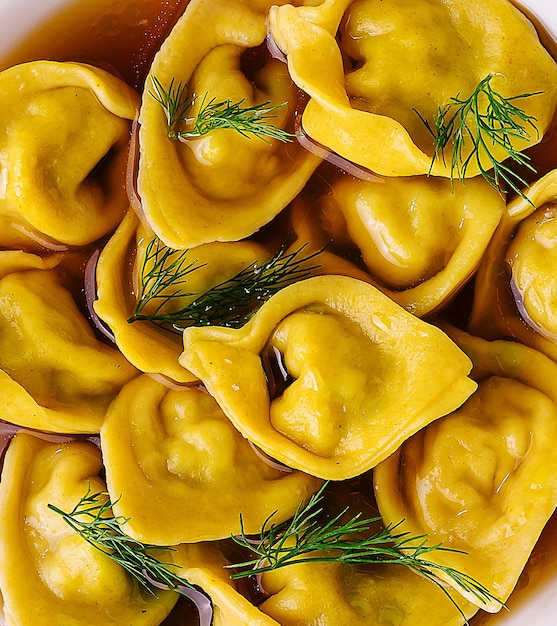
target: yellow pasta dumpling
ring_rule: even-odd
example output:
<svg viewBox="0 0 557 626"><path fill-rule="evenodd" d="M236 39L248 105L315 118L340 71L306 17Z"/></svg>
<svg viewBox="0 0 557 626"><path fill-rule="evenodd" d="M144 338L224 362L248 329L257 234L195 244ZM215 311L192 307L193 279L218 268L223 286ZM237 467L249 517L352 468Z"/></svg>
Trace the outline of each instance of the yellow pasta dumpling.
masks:
<svg viewBox="0 0 557 626"><path fill-rule="evenodd" d="M0 258L0 418L14 424L52 432L75 433L97 433L109 404L123 385L139 373L117 350L99 341L68 290L63 285L54 266L60 261L60 257L43 260L34 255L13 251L2 251Z"/></svg>
<svg viewBox="0 0 557 626"><path fill-rule="evenodd" d="M489 88L505 99L511 98L531 118L525 126L523 136L512 135L511 143L517 151L539 142L552 120L557 98L557 65L541 44L531 23L508 0L421 0L409 3L404 0L322 0L297 6L291 4L273 7L269 13L269 29L273 40L287 56L289 71L294 81L310 98L302 117L303 129L311 138L349 160L385 176L406 176L431 173L442 176L477 176L482 168L491 169L493 162L483 147L458 174L453 170L451 157L435 151L432 133L439 110L448 112L447 119L454 111L455 100L466 101L480 88L478 111L484 115L489 105ZM508 150L488 139L490 153L497 162L508 158ZM470 140L456 154L462 166L476 146ZM477 132L476 122L470 121L471 136Z"/></svg>
<svg viewBox="0 0 557 626"><path fill-rule="evenodd" d="M85 245L102 237L118 224L128 205L124 182L128 149L130 122L135 116L139 105L138 95L125 83L108 72L89 65L69 62L37 61L14 66L0 73L0 126L3 130L0 147L0 245L8 248L69 245Z"/></svg>
<svg viewBox="0 0 557 626"><path fill-rule="evenodd" d="M522 313L531 326L541 334L557 343L557 273L548 269L556 267L557 255L557 222L556 206L551 206L530 216L521 223L508 250L507 261L511 268L513 291L523 306Z"/></svg>
<svg viewBox="0 0 557 626"><path fill-rule="evenodd" d="M408 177L384 179L370 182L343 176L332 184L331 191L316 200L311 215L307 218L341 245L354 245L361 254L370 275L369 279L393 300L411 312L421 317L434 311L447 303L475 271L504 210L504 201L498 192L481 177L452 184L447 179L428 177Z"/></svg>
<svg viewBox="0 0 557 626"><path fill-rule="evenodd" d="M110 328L121 351L131 363L143 372L160 374L180 383L193 382L198 379L179 364L178 358L182 350L181 333L173 325L174 313L183 309L182 324L189 325L187 308L199 296L257 262L262 265L271 256L264 246L251 241L231 242L212 242L187 250L176 250L169 248L147 227L141 224L133 212L129 212L101 253L96 268L97 298L93 305L96 313ZM169 283L164 289L157 285Z"/></svg>
<svg viewBox="0 0 557 626"><path fill-rule="evenodd" d="M0 586L2 590L6 626L20 626L24 624L39 626L82 624L97 626L132 624L136 626L156 626L163 621L177 601L178 595L170 591L157 591L157 595L150 594L131 578L123 568L105 554L85 541L66 523L61 515L47 507L51 504L68 513L90 489L92 493L106 491L101 477L102 465L99 449L93 443L75 442L54 443L20 432L11 442L5 458L0 489Z"/></svg>
<svg viewBox="0 0 557 626"><path fill-rule="evenodd" d="M350 567L340 563L326 563L314 562L286 567L262 574L261 581L262 587L269 596L259 607L261 611L270 615L282 626L294 626L318 624L324 626L337 626L341 624L389 626L461 626L465 623L463 615L469 618L479 609L450 590L448 595L432 582L403 566L385 565Z"/></svg>
<svg viewBox="0 0 557 626"><path fill-rule="evenodd" d="M318 477L336 480L352 477L369 469L388 456L409 436L430 422L454 410L472 393L476 385L467 376L471 363L444 333L410 314L369 284L352 278L340 276L317 276L286 287L270 298L242 328L190 327L184 331L184 350L179 361L199 377L240 432L268 454L285 464Z"/></svg>
<svg viewBox="0 0 557 626"><path fill-rule="evenodd" d="M521 342L542 352L557 361L557 219L556 209L557 185L557 170L552 170L525 190L524 197L518 197L509 203L506 214L496 232L480 267L476 282L470 326L471 332L487 338L516 338Z"/></svg>
<svg viewBox="0 0 557 626"><path fill-rule="evenodd" d="M432 544L441 543L446 550L429 553L428 559L445 566L456 568L488 589L498 601L484 603L453 580L446 579L447 584L456 588L471 602L490 612L498 612L514 588L536 542L557 504L557 455L554 444L557 433L557 397L555 385L557 366L545 356L516 342L482 340L453 329L448 332L472 358L478 389L460 409L427 427L406 441L397 452L375 468L374 477L377 502L385 523L396 523L403 520L397 530L415 535L426 535Z"/></svg>
<svg viewBox="0 0 557 626"><path fill-rule="evenodd" d="M157 54L151 67L141 107L140 152L138 187L144 213L151 227L166 245L176 248L187 248L214 241L231 241L247 237L272 220L300 191L320 161L294 141L258 136L242 128L219 127L209 130L200 121L200 128L190 128L195 120L203 120L204 106L277 107L265 115L264 124L292 132L292 121L297 102L297 90L284 64L269 57L253 72L245 71L244 55L264 44L266 34L266 13L272 1L213 0L192 0ZM169 121L161 105L165 93L181 94L180 102L187 107L182 120L169 129ZM169 138L169 130L182 137Z"/></svg>
<svg viewBox="0 0 557 626"><path fill-rule="evenodd" d="M139 541L160 545L170 545L226 538L241 532L241 523L247 533L257 533L271 514L281 521L292 516L301 502L306 501L322 482L299 472L282 471L264 461L227 419L213 398L203 390L194 388L170 389L144 375L127 384L109 409L101 430L101 441L109 491L113 496L115 513L129 519L125 531Z"/></svg>

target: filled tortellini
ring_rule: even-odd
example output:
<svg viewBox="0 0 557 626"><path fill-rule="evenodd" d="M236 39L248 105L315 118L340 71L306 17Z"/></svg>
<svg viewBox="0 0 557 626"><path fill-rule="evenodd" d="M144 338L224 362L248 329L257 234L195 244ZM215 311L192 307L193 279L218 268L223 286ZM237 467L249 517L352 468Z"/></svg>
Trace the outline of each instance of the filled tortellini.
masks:
<svg viewBox="0 0 557 626"><path fill-rule="evenodd" d="M210 395L197 388L169 389L144 375L127 384L109 410L101 431L101 441L109 491L117 502L113 506L115 513L128 519L127 532L140 541L162 545L170 545L226 538L240 533L241 523L247 533L257 533L271 514L280 522L292 516L299 505L318 489L320 481L302 473L282 471L267 464L233 426Z"/></svg>
<svg viewBox="0 0 557 626"><path fill-rule="evenodd" d="M270 58L250 76L244 70L243 55L263 44L266 34L266 12L273 2L267 0L247 3L240 0L192 0L158 53L151 68L141 107L140 154L138 187L144 213L154 231L167 246L183 249L209 242L238 240L250 235L272 220L302 188L320 160L295 142L282 143L277 139L256 137L252 133L221 127L206 133L194 133L180 142L169 139L168 121L158 99L153 97L153 79L163 89L171 89L179 84L186 86L183 104L192 103L187 117L193 121L205 104L227 102L229 106L240 102L247 107L269 102L272 107L287 103L271 113L274 127L284 127L293 115L297 99L296 89L283 63Z"/></svg>
<svg viewBox="0 0 557 626"><path fill-rule="evenodd" d="M557 273L553 260L557 254L557 221L555 214L557 203L557 170L553 170L526 189L524 197L518 197L507 206L507 214L502 221L482 262L476 282L474 301L470 324L470 331L489 338L515 338L557 360Z"/></svg>
<svg viewBox="0 0 557 626"><path fill-rule="evenodd" d="M515 342L500 341L490 342L454 330L449 333L472 358L478 389L459 410L427 427L406 441L397 452L375 468L374 476L377 501L385 523L403 521L398 528L413 535L427 535L430 541L455 551L440 551L427 555L434 561L458 569L484 585L500 602L480 603L473 593L458 588L454 580L446 583L455 587L470 601L489 611L499 611L513 589L541 532L557 505L557 491L555 438L557 434L557 397L555 385L557 366L545 356Z"/></svg>
<svg viewBox="0 0 557 626"><path fill-rule="evenodd" d="M269 13L269 28L273 40L287 56L289 71L294 81L310 98L302 117L303 129L311 138L349 160L385 176L405 176L430 173L442 176L453 176L452 159L435 152L431 130L438 112L458 99L468 99L487 78L492 88L506 98L537 93L519 101L526 114L532 117L531 131L514 137L515 147L522 149L539 141L548 127L554 113L557 93L557 65L542 46L530 22L507 0L464 0L407 2L403 0L322 0L297 6L290 4L273 7ZM469 142L457 156L465 163L472 150L478 150L478 161L474 157L458 175L477 176L481 167L488 169L493 165L486 149ZM493 143L488 149L497 161L509 156L504 146ZM478 106L482 114L489 107L486 97ZM473 124L472 134L478 130Z"/></svg>
<svg viewBox="0 0 557 626"><path fill-rule="evenodd" d="M54 267L62 261L60 257L44 260L34 255L11 251L2 251L0 257L0 418L15 424L52 432L73 433L97 433L109 404L124 384L138 373L117 350L107 346L99 341Z"/></svg>
<svg viewBox="0 0 557 626"><path fill-rule="evenodd" d="M470 619L479 609L453 592L448 596L432 582L406 568L393 565L380 565L355 568L336 563L305 563L262 574L261 584L269 596L260 606L260 610L267 613L283 626L315 625L336 626L343 624L389 626L461 626L464 622L463 615Z"/></svg>
<svg viewBox="0 0 557 626"><path fill-rule="evenodd" d="M21 432L14 438L6 454L0 487L0 580L7 626L67 624L86 624L90 626L121 625L155 626L161 623L175 605L178 595L170 591L159 591L156 595L150 594L128 575L123 568L78 535L59 514L48 508L49 503L64 511L70 511L89 490L104 491L105 486L100 476L102 465L99 449L94 444L85 442L51 442Z"/></svg>
<svg viewBox="0 0 557 626"><path fill-rule="evenodd" d="M443 178L420 177L395 178L369 182L347 177L338 177L331 190L316 200L307 218L325 237L329 235L336 243L337 247L355 245L369 272L371 281L396 302L419 317L429 314L447 303L474 272L502 216L505 203L499 194L482 178L470 179L464 184L450 182Z"/></svg>
<svg viewBox="0 0 557 626"><path fill-rule="evenodd" d="M128 212L118 228L99 256L96 269L96 299L93 304L95 312L108 327L113 335L120 350L135 367L144 372L161 374L179 382L187 382L196 379L178 364L178 357L181 351L181 342L174 336L160 330L157 326L141 321L132 324L127 322L133 314L137 299L135 292L140 287L140 277L131 275L129 266L132 251L137 243L137 232L139 221L133 212Z"/></svg>
<svg viewBox="0 0 557 626"><path fill-rule="evenodd" d="M128 200L121 179L126 167L130 122L136 114L139 104L138 95L128 85L108 72L89 65L69 62L38 61L22 64L0 72L0 126L3 130L0 146L0 245L8 248L69 245L85 245L102 237L116 226L127 208Z"/></svg>
<svg viewBox="0 0 557 626"><path fill-rule="evenodd" d="M476 385L467 377L470 367L469 360L442 332L411 315L367 283L343 276L317 276L284 288L265 303L246 325L239 329L190 327L184 331L184 349L179 362L198 376L242 434L272 457L287 465L319 477L340 480L366 471L393 452L409 436L430 422L454 410L472 393ZM266 377L273 378L274 369L276 384L271 396Z"/></svg>
<svg viewBox="0 0 557 626"><path fill-rule="evenodd" d="M256 262L263 263L271 256L265 247L254 242L212 242L187 251L176 251L165 246L148 227L141 224L133 212L129 212L112 238L104 248L99 258L96 272L97 298L93 305L96 312L111 330L120 349L130 362L143 372L161 374L177 382L194 382L197 378L177 362L182 349L181 333L173 329L172 321L165 323L165 315L172 320L172 313L185 308L199 296ZM168 288L159 288L165 271ZM184 312L184 323L189 323Z"/></svg>

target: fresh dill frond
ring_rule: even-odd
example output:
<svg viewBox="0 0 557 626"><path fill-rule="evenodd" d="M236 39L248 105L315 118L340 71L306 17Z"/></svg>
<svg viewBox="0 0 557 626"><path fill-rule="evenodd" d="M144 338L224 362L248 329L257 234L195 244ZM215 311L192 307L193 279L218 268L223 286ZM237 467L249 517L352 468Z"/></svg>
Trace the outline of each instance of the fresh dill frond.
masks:
<svg viewBox="0 0 557 626"><path fill-rule="evenodd" d="M322 504L327 482L311 498L305 506L300 506L290 520L277 524L271 523L272 515L265 522L258 537L250 537L245 534L241 519L241 535L231 537L235 543L252 553L253 557L247 560L226 566L235 570L231 575L232 579L244 578L294 564L309 563L336 563L352 566L359 566L367 564L387 564L405 566L436 584L455 605L465 620L465 616L450 595L440 574L485 604L495 602L503 605L487 588L467 574L448 566L439 564L427 559L427 555L439 551L460 552L440 544L428 545L427 535L413 536L406 532L396 532L401 523L383 526L378 530L369 532L381 522L381 518L363 518L360 511L345 521L350 511L348 506L338 514L328 518Z"/></svg>
<svg viewBox="0 0 557 626"><path fill-rule="evenodd" d="M277 105L273 105L268 101L250 106L243 106L244 100L233 102L229 100L217 102L215 98L209 99L206 93L202 99L199 112L194 121L192 130L187 134L191 138L202 136L216 129L227 128L235 130L246 137L252 134L262 139L275 139L284 143L290 142L295 135L269 123L271 119L276 118L275 111L285 106L286 101Z"/></svg>
<svg viewBox="0 0 557 626"><path fill-rule="evenodd" d="M155 321L164 321L165 315L173 315L164 311L168 303L178 298L192 296L195 294L183 291L183 286L187 284L189 274L205 266L196 259L191 260L189 250L176 250L165 245L158 237L154 236L146 245L140 275L139 293L133 315L128 322L144 319ZM156 305L149 313L145 312L146 307L152 307Z"/></svg>
<svg viewBox="0 0 557 626"><path fill-rule="evenodd" d="M369 534L380 518L362 519L362 513L358 513L345 522L349 507L327 520L322 503L327 481L305 506L300 505L292 519L279 524L270 523L271 515L265 522L257 539L246 536L241 518L241 535L232 537L234 542L254 554L254 558L224 567L236 569L231 575L231 579L238 579L270 571L293 564L331 562L352 566L371 564L390 564L408 567L436 584L455 605L467 624L466 617L449 593L440 577L440 573L484 603L499 602L486 588L470 576L453 568L427 560L424 556L438 550L455 551L439 544L427 545L427 536L411 536L407 533L397 533L396 528L401 524L389 525ZM89 485L87 492L68 513L52 504L47 504L50 509L61 516L67 524L87 542L120 565L149 593L156 596L155 587L164 587L188 597L189 590L200 592L176 572L177 564L160 561L152 553L175 551L170 547L146 544L133 539L123 532L123 527L130 519L121 516L115 517L112 512L113 504L105 491L92 493Z"/></svg>
<svg viewBox="0 0 557 626"><path fill-rule="evenodd" d="M242 269L230 278L197 295L183 290L187 283L187 278L190 273L204 266L197 260L190 260L191 250L171 250L154 237L147 246L141 274L141 291L134 314L127 322L142 320L150 321L166 329L179 334L187 327L194 325L200 326L215 325L238 327L244 324L266 300L285 286L297 281L310 277L319 266L309 264L322 250L303 256L302 252L307 244L291 252L286 252L286 246L282 246L267 262L256 261ZM177 299L187 296L195 296L188 304L176 310L168 310L168 305ZM152 302L157 303L152 311L146 310L147 305Z"/></svg>
<svg viewBox="0 0 557 626"><path fill-rule="evenodd" d="M170 82L169 86L166 90L156 76L151 76L152 89L149 93L154 100L160 104L165 114L167 122L169 138L174 139L178 138L175 132L175 127L179 122L188 120L187 114L195 101L186 99L187 91L187 84L180 82L176 85L174 78Z"/></svg>
<svg viewBox="0 0 557 626"><path fill-rule="evenodd" d="M180 593L180 587L195 588L176 572L177 564L159 561L152 553L173 552L173 548L142 543L125 534L122 528L130 519L121 516L115 517L112 513L113 504L109 498L107 492L92 492L89 484L87 492L70 511L66 512L52 504L48 504L48 508L61 516L67 524L87 542L117 563L140 584L142 588L152 595L157 596L151 581Z"/></svg>
<svg viewBox="0 0 557 626"><path fill-rule="evenodd" d="M509 157L514 164L536 172L528 156L515 148L516 140L530 140L532 131L538 135L538 130L534 123L537 118L528 114L515 103L519 100L539 95L543 92L525 93L507 98L494 90L491 84L494 74L490 74L479 82L472 94L466 99L461 98L459 94L451 99L449 103L439 108L433 124L416 112L434 139L434 152L431 166L440 157L444 163L448 162L446 152L450 144L450 173L451 179L465 180L470 164L475 162L481 175L494 187L500 190L502 182L524 198L522 187L527 186L526 181L509 166L504 163ZM494 154L494 149L502 149L505 155L503 159Z"/></svg>
<svg viewBox="0 0 557 626"><path fill-rule="evenodd" d="M271 121L277 117L276 112L288 103L285 102L274 105L269 101L249 106L244 105L245 99L234 102L229 99L218 101L206 93L202 96L197 116L188 115L196 103L198 96L187 97L187 84L180 82L176 85L174 77L166 89L157 77L151 76L152 89L149 93L162 108L167 121L168 137L173 140L186 141L200 137L218 129L232 129L246 137L255 136L269 143L271 139L286 143L291 142L296 135L274 125ZM186 130L177 130L177 124L185 124Z"/></svg>

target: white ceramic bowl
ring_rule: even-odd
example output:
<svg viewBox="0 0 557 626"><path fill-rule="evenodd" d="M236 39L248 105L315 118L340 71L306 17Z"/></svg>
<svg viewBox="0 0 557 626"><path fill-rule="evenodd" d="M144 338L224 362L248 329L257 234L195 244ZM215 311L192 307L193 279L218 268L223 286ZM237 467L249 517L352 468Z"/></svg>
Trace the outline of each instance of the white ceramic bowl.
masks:
<svg viewBox="0 0 557 626"><path fill-rule="evenodd" d="M55 12L59 7L71 4L71 0L0 0L0 57L4 54L25 35L49 15ZM96 0L90 0L92 3Z"/></svg>
<svg viewBox="0 0 557 626"><path fill-rule="evenodd" d="M557 2L554 0L519 0L516 4L521 4L529 9L534 15L540 19L557 40Z"/></svg>
<svg viewBox="0 0 557 626"><path fill-rule="evenodd" d="M544 580L537 585L534 593L529 592L525 594L518 593L510 600L510 612L503 611L489 620L489 626L525 626L530 624L537 626L557 626L557 562L554 558L553 566L546 570ZM71 4L73 0L0 0L0 57L8 51L38 24L62 6ZM557 0L521 0L523 5L542 21L550 33L557 39ZM98 0L88 0L93 3Z"/></svg>

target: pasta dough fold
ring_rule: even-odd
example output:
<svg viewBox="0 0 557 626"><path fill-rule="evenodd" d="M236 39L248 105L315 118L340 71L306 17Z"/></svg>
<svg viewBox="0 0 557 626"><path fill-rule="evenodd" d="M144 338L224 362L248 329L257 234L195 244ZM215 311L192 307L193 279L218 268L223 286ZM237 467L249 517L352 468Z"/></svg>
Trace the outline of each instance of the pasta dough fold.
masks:
<svg viewBox="0 0 557 626"><path fill-rule="evenodd" d="M259 532L267 518L274 514L273 520L282 521L292 516L301 502L305 502L320 485L320 481L299 472L280 471L264 462L230 422L210 395L199 389L170 390L144 375L127 384L109 409L101 430L101 441L109 491L113 497L115 513L129 519L125 532L143 542L160 545L170 545L226 538L241 532L241 523L248 534Z"/></svg>
<svg viewBox="0 0 557 626"><path fill-rule="evenodd" d="M67 289L62 285L54 266L61 261L60 257L43 260L33 255L19 252L5 251L0 253L0 386L1 418L14 424L51 432L74 433L98 433L107 408L122 386L138 373L118 351L98 341L91 328Z"/></svg>
<svg viewBox="0 0 557 626"><path fill-rule="evenodd" d="M203 542L192 544L182 544L175 547L175 551L171 553L173 562L181 568L180 575L187 579L190 583L201 588L210 599L213 608L211 626L229 626L233 624L242 624L253 626L280 626L280 624L252 604L241 592L229 575L230 570L224 569L229 565L229 561L224 555L219 542Z"/></svg>
<svg viewBox="0 0 557 626"><path fill-rule="evenodd" d="M308 238L325 240L329 236L340 250L355 248L354 254L361 254L369 273L366 281L371 282L396 302L421 318L446 305L476 270L504 211L504 201L498 192L481 177L467 180L465 184L451 182L443 178L423 177L391 178L376 182L369 182L343 176L332 182L331 190L311 202L306 218Z"/></svg>
<svg viewBox="0 0 557 626"><path fill-rule="evenodd" d="M297 7L290 4L273 7L269 13L269 30L276 44L287 55L289 71L295 83L311 97L302 116L303 129L311 138L351 161L385 176L406 176L430 173L441 176L451 176L451 158L433 160L433 139L420 117L432 124L439 110L457 97L468 98L486 76L492 76L493 88L506 98L538 92L544 95L522 99L517 102L535 121L528 138L513 139L513 147L520 150L539 141L548 127L555 109L557 92L557 65L541 45L531 23L506 0L473 1L465 0L421 0L410 5L404 0L322 0ZM481 172L473 159L468 165L466 176L476 176ZM499 146L493 146L493 156L503 161L509 154ZM484 168L491 169L490 161L484 151L479 156ZM464 162L471 148L466 145L461 156ZM482 102L482 112L488 104Z"/></svg>
<svg viewBox="0 0 557 626"><path fill-rule="evenodd" d="M0 127L5 130L0 141L0 245L11 248L41 244L51 248L61 245L85 245L98 239L115 227L122 218L128 203L124 184L130 123L135 116L139 105L138 95L122 81L103 70L89 65L69 62L36 61L15 66L0 73L0 98L3 104L0 113Z"/></svg>
<svg viewBox="0 0 557 626"><path fill-rule="evenodd" d="M180 383L196 382L197 377L180 365L178 359L182 349L181 335L172 329L172 324L156 323L147 319L133 319L141 299L151 293L154 285L173 277L169 285L158 293L141 313L147 316L154 313L162 315L174 312L188 306L200 295L256 262L264 263L270 256L265 247L254 242L213 242L188 250L174 250L165 246L148 227L140 223L133 212L129 212L100 255L96 268L97 298L93 305L96 313L110 328L121 351L131 363L143 372L160 374ZM188 324L186 311L183 323ZM182 276L180 268L185 270Z"/></svg>
<svg viewBox="0 0 557 626"><path fill-rule="evenodd" d="M0 580L7 626L67 624L84 624L96 626L132 624L139 626L156 626L164 620L176 602L178 594L168 591L157 591L157 596L148 594L114 561L81 538L59 515L46 506L52 504L64 511L70 511L90 488L94 493L105 491L106 487L100 477L102 466L99 449L93 444L77 442L53 443L21 432L12 440L6 455L0 487Z"/></svg>
<svg viewBox="0 0 557 626"><path fill-rule="evenodd" d="M470 327L471 332L487 338L516 338L521 342L544 353L552 359L557 361L557 273L555 269L557 260L557 222L556 215L557 183L557 170L553 170L526 189L524 198L518 197L508 205L506 214L501 222L481 263L476 281Z"/></svg>
<svg viewBox="0 0 557 626"><path fill-rule="evenodd" d="M557 460L554 442L557 434L557 396L555 389L557 366L545 356L515 342L498 341L488 342L449 328L449 333L472 358L474 365L473 373L479 384L478 390L460 409L427 427L405 442L397 452L375 468L374 475L377 502L385 523L396 523L403 520L398 530L415 535L427 535L432 544L439 543L455 551L437 551L427 556L433 561L457 569L484 585L500 602L505 602L513 589L543 528L557 506L557 481L554 470ZM501 604L494 601L485 605L472 594L461 589L461 593L471 602L490 612L500 611ZM455 582L447 579L446 583L459 589Z"/></svg>
<svg viewBox="0 0 557 626"><path fill-rule="evenodd" d="M240 432L272 457L287 465L318 477L340 480L366 471L390 454L411 434L460 405L474 391L475 385L467 376L470 366L468 359L442 332L411 315L370 285L355 279L339 276L318 276L287 286L266 302L244 327L237 329L218 327L192 327L184 330L184 349L179 362L199 377ZM267 382L273 375L273 359L278 360L278 370L288 371L271 398Z"/></svg>
<svg viewBox="0 0 557 626"><path fill-rule="evenodd" d="M176 248L188 248L213 241L227 241L245 238L273 219L303 187L320 160L295 142L283 144L274 139L267 141L229 129L216 129L198 138L175 141L169 139L166 118L160 105L153 96L149 78L142 102L140 137L141 154L139 164L138 189L146 217L154 231L166 245ZM192 0L156 56L149 74L165 88L180 83L188 86L185 101L195 100L189 115L196 116L203 102L243 102L242 107L270 102L271 106L289 103L273 113L277 118L269 120L274 126L285 127L293 116L297 99L296 89L284 65L275 59L269 59L251 76L243 70L242 55L264 43L266 34L265 23L269 1L245 2L238 0Z"/></svg>
<svg viewBox="0 0 557 626"><path fill-rule="evenodd" d="M406 568L393 565L363 566L356 568L337 563L307 563L299 565L294 564L262 575L262 586L271 596L260 605L260 610L268 614L283 626L313 625L332 626L347 624L366 626L370 624L406 626L462 626L464 621L456 606L469 618L479 609L453 592L448 592L455 604L435 584Z"/></svg>

